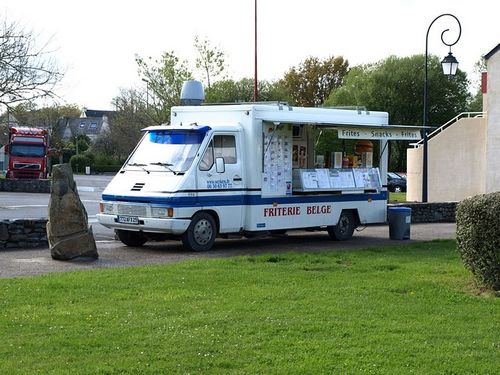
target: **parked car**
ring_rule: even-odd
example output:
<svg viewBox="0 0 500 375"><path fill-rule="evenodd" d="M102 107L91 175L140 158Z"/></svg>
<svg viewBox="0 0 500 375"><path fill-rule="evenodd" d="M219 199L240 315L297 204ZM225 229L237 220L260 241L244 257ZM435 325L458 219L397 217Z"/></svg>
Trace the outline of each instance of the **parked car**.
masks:
<svg viewBox="0 0 500 375"><path fill-rule="evenodd" d="M387 186L389 191L392 192L406 192L407 188L407 181L405 176L397 173L392 172L388 172L387 177Z"/></svg>

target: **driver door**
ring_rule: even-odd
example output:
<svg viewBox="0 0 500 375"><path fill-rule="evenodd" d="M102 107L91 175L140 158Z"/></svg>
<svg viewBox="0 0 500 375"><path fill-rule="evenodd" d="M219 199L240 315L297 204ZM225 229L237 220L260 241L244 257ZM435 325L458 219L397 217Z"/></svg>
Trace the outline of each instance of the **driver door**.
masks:
<svg viewBox="0 0 500 375"><path fill-rule="evenodd" d="M243 154L241 148L241 134L238 132L219 132L214 134L199 163L197 170L197 179L198 201L200 206L209 208L211 207L219 214L220 230L221 233L239 232L243 225L245 183L243 171Z"/></svg>

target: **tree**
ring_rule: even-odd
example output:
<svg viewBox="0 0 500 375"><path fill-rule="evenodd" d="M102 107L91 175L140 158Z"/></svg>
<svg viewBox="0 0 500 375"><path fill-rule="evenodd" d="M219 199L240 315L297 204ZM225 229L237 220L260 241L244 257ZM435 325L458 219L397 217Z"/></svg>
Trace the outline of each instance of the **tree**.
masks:
<svg viewBox="0 0 500 375"><path fill-rule="evenodd" d="M483 94L481 90L480 88L472 98L469 104L468 109L469 112L482 112L483 110Z"/></svg>
<svg viewBox="0 0 500 375"><path fill-rule="evenodd" d="M184 81L192 79L192 75L187 66L187 62L176 57L173 52L164 52L159 60L154 60L150 57L146 60L136 55L136 61L141 79L147 83L148 112L152 120L157 124L164 123L168 123L170 116L170 108L175 105L179 104L182 86ZM146 103L143 96L141 96L144 104ZM134 98L139 99L138 94Z"/></svg>
<svg viewBox="0 0 500 375"><path fill-rule="evenodd" d="M210 90L211 86L211 78L217 77L221 75L225 69L225 61L224 52L220 50L216 47L212 47L207 39L200 41L198 36L195 36L194 46L197 52L197 56L195 62L196 68L201 70L206 79L207 89Z"/></svg>
<svg viewBox="0 0 500 375"><path fill-rule="evenodd" d="M48 48L48 43L38 47L34 36L32 32L24 30L17 23L10 23L5 20L0 22L0 103L6 106L25 101L32 101L38 98L55 96L53 90L56 83L62 79L63 75L51 57Z"/></svg>
<svg viewBox="0 0 500 375"><path fill-rule="evenodd" d="M117 159L121 160L127 157L133 149L141 137L141 129L156 124L148 113L145 104L143 94L136 90L130 89L128 90L121 90L121 94L113 99L113 103L116 108L116 112L113 117L113 121L110 124L109 129L98 138L92 148L93 152L109 155L114 155Z"/></svg>
<svg viewBox="0 0 500 375"><path fill-rule="evenodd" d="M58 119L62 117L79 117L81 112L80 108L76 104L60 106L56 105L38 108L37 104L30 101L18 104L9 111L15 116L19 123L23 125L36 127L51 128Z"/></svg>
<svg viewBox="0 0 500 375"><path fill-rule="evenodd" d="M473 89L476 93L472 98L469 104L468 111L473 112L483 112L483 96L481 84L481 79L482 73L487 71L487 66L486 61L483 55L474 65L473 73L473 77L471 80L471 85Z"/></svg>
<svg viewBox="0 0 500 375"><path fill-rule="evenodd" d="M359 66L351 69L345 79L343 86L333 91L326 102L328 106L363 106L370 110L387 111L390 116L390 124L421 125L423 120L424 55L418 55L401 58L392 56L374 64ZM429 57L428 76L429 124L436 126L440 126L461 112L466 110L470 96L468 89L468 80L465 72L458 71L454 79L449 79L443 75L439 58L435 56ZM406 167L406 150L408 142L399 141L391 143L391 153L390 168L399 171L404 171Z"/></svg>
<svg viewBox="0 0 500 375"><path fill-rule="evenodd" d="M341 86L348 71L348 61L341 57L334 57L332 56L322 61L315 57L309 57L297 67L292 67L285 75L282 81L282 85L286 88L294 104L301 106L318 106L322 105L329 95L332 90Z"/></svg>
<svg viewBox="0 0 500 375"><path fill-rule="evenodd" d="M224 103L247 102L251 102L253 99L253 89L254 81L250 78L244 78L238 81L235 81L231 79L218 81L213 84L210 89L206 89L206 94L205 101L208 103ZM263 101L289 101L289 96L285 89L280 82L270 82L263 80L258 82L259 97Z"/></svg>

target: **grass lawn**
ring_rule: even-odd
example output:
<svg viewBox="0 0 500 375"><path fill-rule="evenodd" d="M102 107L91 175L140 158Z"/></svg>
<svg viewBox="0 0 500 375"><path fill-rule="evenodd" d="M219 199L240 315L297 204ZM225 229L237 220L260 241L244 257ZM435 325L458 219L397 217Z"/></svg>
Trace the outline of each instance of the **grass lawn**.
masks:
<svg viewBox="0 0 500 375"><path fill-rule="evenodd" d="M398 202L406 202L406 192L401 192L397 193L393 192L389 192L389 202L393 203Z"/></svg>
<svg viewBox="0 0 500 375"><path fill-rule="evenodd" d="M190 261L178 264L55 274L38 277L0 280L0 374L67 373L111 373L284 374L330 374L334 373L407 374L498 374L500 354L500 299L490 294L479 294L456 253L454 240L357 251L336 251L317 253L296 253Z"/></svg>

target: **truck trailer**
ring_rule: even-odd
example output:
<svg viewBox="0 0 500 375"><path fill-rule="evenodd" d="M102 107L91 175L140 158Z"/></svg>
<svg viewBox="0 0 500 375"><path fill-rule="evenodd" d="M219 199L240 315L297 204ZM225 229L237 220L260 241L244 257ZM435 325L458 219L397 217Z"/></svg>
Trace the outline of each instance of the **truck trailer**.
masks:
<svg viewBox="0 0 500 375"><path fill-rule="evenodd" d="M387 141L401 136L418 137L416 128L388 125L388 113L382 112L336 109L293 107L282 103L252 104L180 106L171 108L171 121L170 125L152 126L144 129L144 135L121 169L104 190L97 217L100 224L115 230L119 239L127 246L140 246L149 240L178 239L189 249L196 251L209 251L217 237L252 236L296 230L324 230L335 240L348 240L358 226L385 222L387 205ZM333 156L327 165L321 158L315 157L314 150L317 133L329 130L337 131L339 137L354 139L365 137L380 141L377 156L367 152L357 158L350 158L351 166L339 164L347 160L343 154Z"/></svg>

